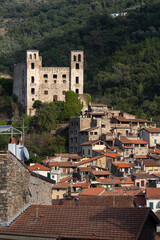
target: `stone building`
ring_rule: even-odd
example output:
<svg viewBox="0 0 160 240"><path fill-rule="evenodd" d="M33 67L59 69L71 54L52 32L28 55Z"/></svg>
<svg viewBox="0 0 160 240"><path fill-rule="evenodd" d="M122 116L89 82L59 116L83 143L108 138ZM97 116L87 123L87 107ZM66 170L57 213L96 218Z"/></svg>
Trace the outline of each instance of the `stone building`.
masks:
<svg viewBox="0 0 160 240"><path fill-rule="evenodd" d="M52 203L52 186L56 182L52 180L38 174L30 172L30 171L25 165L22 161L15 157L12 153L8 152L9 153L0 154L0 213L0 226L8 226L18 216L26 209L31 205L34 204L40 205L38 204L51 205Z"/></svg>
<svg viewBox="0 0 160 240"><path fill-rule="evenodd" d="M42 58L39 54L39 50L28 50L26 54L26 63L19 63L14 66L14 73L13 94L18 97L18 102L23 106L25 110L28 115L34 115L34 111L32 107L35 100L39 100L43 102L61 101L65 101L65 95L66 91L72 90L78 94L83 94L83 75L84 70L83 66L84 62L84 55L83 51L76 50L71 52L70 67L42 67Z"/></svg>

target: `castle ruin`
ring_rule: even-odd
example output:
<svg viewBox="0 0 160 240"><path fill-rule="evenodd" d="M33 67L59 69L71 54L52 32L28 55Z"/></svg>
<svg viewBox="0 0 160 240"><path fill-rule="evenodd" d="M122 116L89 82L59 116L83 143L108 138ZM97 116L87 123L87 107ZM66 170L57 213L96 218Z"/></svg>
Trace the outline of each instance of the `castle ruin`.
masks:
<svg viewBox="0 0 160 240"><path fill-rule="evenodd" d="M42 58L39 54L39 50L28 50L26 54L26 63L19 63L14 66L14 73L13 94L18 97L18 102L23 106L27 115L34 115L35 112L33 108L33 104L36 100L40 100L42 102L65 101L65 93L70 90L71 90L78 94L83 94L84 70L84 55L83 51L79 50L71 51L70 67L42 67Z"/></svg>

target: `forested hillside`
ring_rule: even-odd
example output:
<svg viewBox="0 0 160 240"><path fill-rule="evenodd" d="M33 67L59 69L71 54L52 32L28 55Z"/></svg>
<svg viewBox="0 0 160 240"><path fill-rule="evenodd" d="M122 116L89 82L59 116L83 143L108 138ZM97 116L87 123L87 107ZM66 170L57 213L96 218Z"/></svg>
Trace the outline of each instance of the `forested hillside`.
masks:
<svg viewBox="0 0 160 240"><path fill-rule="evenodd" d="M8 73L13 75L13 64L18 62L25 61L25 51L28 49L39 49L43 59L43 66L69 66L69 55L71 50L76 49L84 50L85 54L85 92L92 94L92 100L96 102L101 102L122 110L130 112L144 118L152 118L158 122L160 119L160 92L159 88L160 82L160 21L160 0L154 0L153 1L131 0L49 0L37 1L31 0L26 1L20 0L0 0L0 72ZM14 118L19 114L17 105L8 90L8 85L11 92L11 81L5 82L2 79L0 89L1 93L0 98L0 105L1 119ZM113 18L109 15L115 12L127 12L127 16ZM31 120L30 127L35 128ZM7 109L5 104L7 101Z"/></svg>

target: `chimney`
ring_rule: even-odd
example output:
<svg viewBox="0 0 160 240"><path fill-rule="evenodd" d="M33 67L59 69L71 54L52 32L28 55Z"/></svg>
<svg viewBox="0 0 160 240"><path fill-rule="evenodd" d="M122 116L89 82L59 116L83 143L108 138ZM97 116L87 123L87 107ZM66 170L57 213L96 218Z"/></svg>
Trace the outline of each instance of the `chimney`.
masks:
<svg viewBox="0 0 160 240"><path fill-rule="evenodd" d="M12 137L11 136L8 142L8 152L9 150L12 154L16 155L16 146L15 139Z"/></svg>
<svg viewBox="0 0 160 240"><path fill-rule="evenodd" d="M18 139L16 144L16 148L15 155L19 160L24 160L23 153L23 147L24 149L23 143L21 139Z"/></svg>
<svg viewBox="0 0 160 240"><path fill-rule="evenodd" d="M79 198L77 196L75 199L75 205L78 206L79 204Z"/></svg>

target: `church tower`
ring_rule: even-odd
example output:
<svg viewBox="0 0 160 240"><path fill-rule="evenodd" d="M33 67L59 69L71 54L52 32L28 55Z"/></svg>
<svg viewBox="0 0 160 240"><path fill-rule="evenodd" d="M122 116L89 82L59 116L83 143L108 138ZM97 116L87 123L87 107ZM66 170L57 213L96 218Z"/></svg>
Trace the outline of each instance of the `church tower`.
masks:
<svg viewBox="0 0 160 240"><path fill-rule="evenodd" d="M73 91L78 94L83 94L83 88L84 70L84 52L80 50L74 50L76 51L71 51L71 66L70 75L71 73L70 81L70 85L69 89Z"/></svg>

